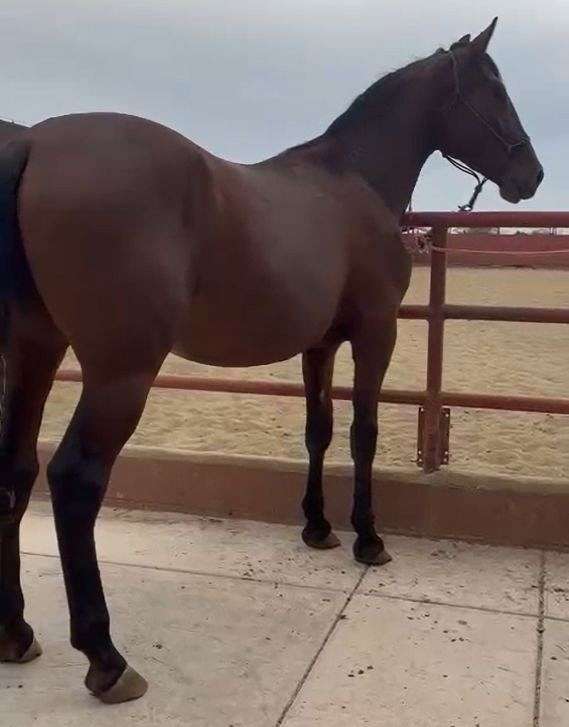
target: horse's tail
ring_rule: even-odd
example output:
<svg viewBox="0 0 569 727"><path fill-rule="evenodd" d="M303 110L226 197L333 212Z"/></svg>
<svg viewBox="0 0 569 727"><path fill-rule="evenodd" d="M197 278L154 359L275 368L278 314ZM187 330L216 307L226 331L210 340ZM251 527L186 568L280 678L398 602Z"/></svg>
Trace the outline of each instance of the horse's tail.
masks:
<svg viewBox="0 0 569 727"><path fill-rule="evenodd" d="M17 298L25 297L33 284L21 237L18 216L18 196L20 181L26 166L29 154L29 144L21 140L15 140L0 148L0 446L5 436L5 424L7 401L7 357L10 322L10 302ZM10 517L14 512L15 496L12 486L6 488L3 481L0 486L0 518Z"/></svg>
<svg viewBox="0 0 569 727"><path fill-rule="evenodd" d="M18 195L20 182L28 160L30 148L29 142L18 139L8 143L0 149L0 306L2 310L2 329L5 325L7 304L12 298L25 296L33 285L30 270L23 246L18 218Z"/></svg>

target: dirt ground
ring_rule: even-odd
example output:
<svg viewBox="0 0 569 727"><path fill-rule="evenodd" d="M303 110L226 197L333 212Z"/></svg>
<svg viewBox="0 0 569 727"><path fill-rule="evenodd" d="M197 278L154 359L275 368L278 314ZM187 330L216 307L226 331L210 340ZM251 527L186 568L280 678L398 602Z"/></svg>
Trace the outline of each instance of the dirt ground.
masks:
<svg viewBox="0 0 569 727"><path fill-rule="evenodd" d="M143 418L130 444L182 450L211 451L305 459L303 401L268 397L154 390L151 395ZM555 325L449 321L446 328L444 389L456 391L569 397L569 328ZM562 416L452 409L451 467L458 470L553 478L569 477L569 417ZM463 269L449 271L447 301L453 303L569 307L569 272L563 271L516 269ZM381 433L377 464L414 468L417 408L382 405L380 413ZM424 387L426 355L426 324L421 321L401 321L397 347L385 387L420 389ZM276 378L291 381L301 380L299 359L252 369L220 369L193 364L172 356L165 363L163 372L244 378ZM42 431L43 439L58 439L63 432L80 390L76 384L56 383L46 409ZM349 460L348 432L351 416L348 402L335 402L335 436L327 460L341 463ZM426 303L428 294L428 270L416 267L406 303ZM339 352L334 382L349 385L353 373L349 349L345 345Z"/></svg>

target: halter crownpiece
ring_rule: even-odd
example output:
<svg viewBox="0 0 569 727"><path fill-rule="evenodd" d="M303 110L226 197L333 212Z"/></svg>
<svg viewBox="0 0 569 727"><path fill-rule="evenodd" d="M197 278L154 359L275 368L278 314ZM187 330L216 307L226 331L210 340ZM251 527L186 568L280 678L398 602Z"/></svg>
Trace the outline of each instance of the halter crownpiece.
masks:
<svg viewBox="0 0 569 727"><path fill-rule="evenodd" d="M452 64L454 84L454 97L451 102L444 110L451 109L459 104L461 104L483 123L492 134L504 147L508 156L511 156L514 151L525 146L530 142L530 138L526 135L520 140L512 143L503 136L486 117L470 102L464 97L461 91L458 62L454 51L450 50L445 53L450 57ZM474 177L477 183L473 193L468 203L457 207L462 211L471 211L473 208L488 178L482 177L473 169L469 166L455 159L449 155L441 151L442 156L454 166L461 171Z"/></svg>

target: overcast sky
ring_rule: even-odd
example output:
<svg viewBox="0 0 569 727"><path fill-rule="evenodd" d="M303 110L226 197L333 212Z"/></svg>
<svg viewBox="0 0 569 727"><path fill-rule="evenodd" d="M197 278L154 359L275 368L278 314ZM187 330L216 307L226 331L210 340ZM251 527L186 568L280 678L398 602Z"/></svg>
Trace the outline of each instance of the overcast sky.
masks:
<svg viewBox="0 0 569 727"><path fill-rule="evenodd" d="M475 0L391 0L180 0L0 0L0 73L2 93L0 116L31 124L47 117L79 111L108 110L137 114L169 125L215 153L237 161L256 161L319 134L361 91L381 75L449 44L467 32L478 33L498 14L501 18L490 49L545 168L546 178L536 198L523 204L524 208L567 209L569 200L569 0ZM414 198L415 209L452 209L469 196L473 185L436 156L426 165ZM509 208L489 186L479 201L479 209Z"/></svg>

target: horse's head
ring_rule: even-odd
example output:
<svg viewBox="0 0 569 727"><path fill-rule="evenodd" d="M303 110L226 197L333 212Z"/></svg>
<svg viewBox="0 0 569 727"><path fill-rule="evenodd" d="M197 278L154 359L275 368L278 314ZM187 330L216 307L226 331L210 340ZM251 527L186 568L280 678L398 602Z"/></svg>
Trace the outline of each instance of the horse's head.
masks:
<svg viewBox="0 0 569 727"><path fill-rule="evenodd" d="M497 184L503 199L515 203L533 196L543 178L543 169L530 142L495 64L486 52L496 25L497 19L475 39L465 36L451 46L450 51L440 52L437 73L444 99L437 124L437 147L445 154L459 159Z"/></svg>

